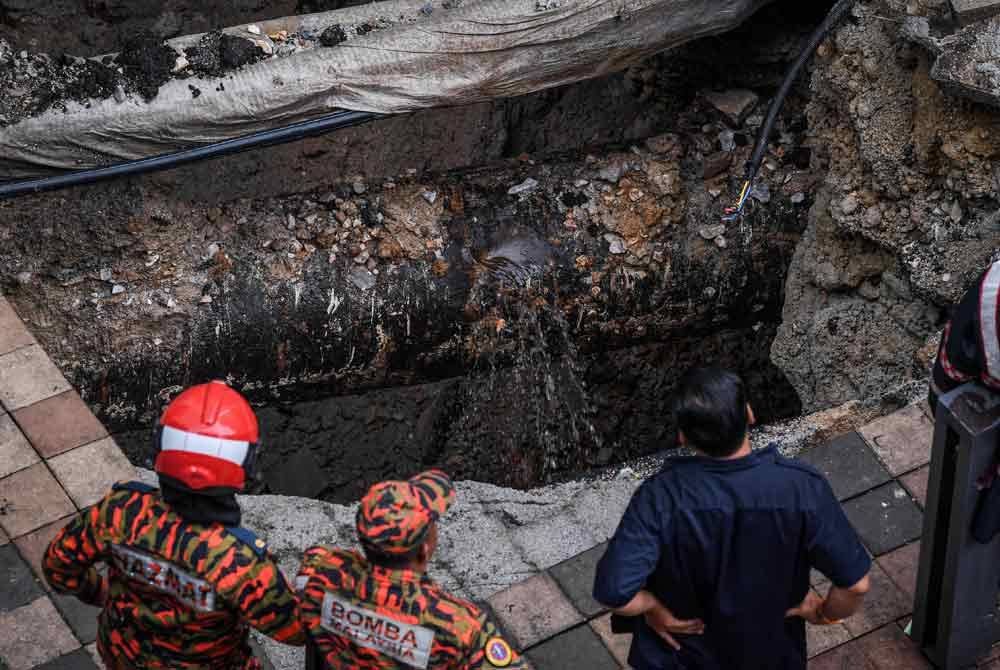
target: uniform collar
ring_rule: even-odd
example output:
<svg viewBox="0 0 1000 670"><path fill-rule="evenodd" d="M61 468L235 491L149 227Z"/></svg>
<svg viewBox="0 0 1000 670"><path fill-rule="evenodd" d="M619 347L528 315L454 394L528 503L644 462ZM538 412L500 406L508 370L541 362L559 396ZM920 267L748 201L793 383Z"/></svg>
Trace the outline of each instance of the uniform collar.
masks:
<svg viewBox="0 0 1000 670"><path fill-rule="evenodd" d="M408 569L387 569L373 564L369 562L368 564L372 575L377 579L394 583L413 583L425 585L432 584L433 581L426 572L420 572Z"/></svg>
<svg viewBox="0 0 1000 670"><path fill-rule="evenodd" d="M772 458L777 452L777 446L772 443L765 448L755 451L741 458L735 459L716 459L704 456L693 456L691 460L708 470L722 472L743 470L755 467L760 464L762 460Z"/></svg>

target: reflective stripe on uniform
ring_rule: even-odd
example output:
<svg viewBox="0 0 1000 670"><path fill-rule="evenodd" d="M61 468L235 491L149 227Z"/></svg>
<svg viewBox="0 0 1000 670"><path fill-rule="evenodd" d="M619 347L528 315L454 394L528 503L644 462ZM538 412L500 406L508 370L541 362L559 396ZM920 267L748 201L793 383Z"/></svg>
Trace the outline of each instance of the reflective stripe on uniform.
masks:
<svg viewBox="0 0 1000 670"><path fill-rule="evenodd" d="M205 455L222 459L242 466L249 450L249 442L230 440L202 435L163 425L161 437L161 447L163 451L180 451Z"/></svg>
<svg viewBox="0 0 1000 670"><path fill-rule="evenodd" d="M983 381L994 386L1000 387L1000 329L998 323L1000 304L1000 261L992 265L982 282L980 296L980 331L985 361L985 369L983 373Z"/></svg>

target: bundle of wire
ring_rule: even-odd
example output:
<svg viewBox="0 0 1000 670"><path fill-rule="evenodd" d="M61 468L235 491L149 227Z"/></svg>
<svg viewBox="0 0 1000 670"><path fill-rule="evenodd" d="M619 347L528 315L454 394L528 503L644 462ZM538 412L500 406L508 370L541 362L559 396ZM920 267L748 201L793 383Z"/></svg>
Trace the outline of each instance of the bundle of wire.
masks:
<svg viewBox="0 0 1000 670"><path fill-rule="evenodd" d="M805 64L816 50L821 42L834 26L854 4L857 0L839 0L833 7L825 19L815 30L797 58L788 71L777 94L771 104L766 118L761 128L751 157L746 165L744 179L737 202L733 206L726 208L722 220L727 222L735 220L740 217L752 193L755 180L763 161L775 123L787 97Z"/></svg>

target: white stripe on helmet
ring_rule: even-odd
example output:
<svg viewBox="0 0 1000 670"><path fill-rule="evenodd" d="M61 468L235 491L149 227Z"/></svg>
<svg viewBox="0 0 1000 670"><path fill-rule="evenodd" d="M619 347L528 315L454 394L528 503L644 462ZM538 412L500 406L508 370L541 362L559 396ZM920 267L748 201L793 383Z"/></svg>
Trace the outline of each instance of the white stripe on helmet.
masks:
<svg viewBox="0 0 1000 670"><path fill-rule="evenodd" d="M245 441L237 441L201 435L166 426L163 426L161 437L161 447L163 451L182 451L201 454L222 459L233 463L242 466L249 450L249 443Z"/></svg>
<svg viewBox="0 0 1000 670"><path fill-rule="evenodd" d="M980 326L985 356L986 372L989 377L1000 382L1000 334L998 334L998 298L1000 298L1000 262L996 262L991 267L982 283L980 302Z"/></svg>

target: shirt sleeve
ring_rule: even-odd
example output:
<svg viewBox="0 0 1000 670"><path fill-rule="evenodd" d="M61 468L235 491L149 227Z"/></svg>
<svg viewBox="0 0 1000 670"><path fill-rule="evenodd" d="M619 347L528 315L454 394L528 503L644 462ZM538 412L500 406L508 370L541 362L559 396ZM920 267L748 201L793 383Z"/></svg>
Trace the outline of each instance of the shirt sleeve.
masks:
<svg viewBox="0 0 1000 670"><path fill-rule="evenodd" d="M655 495L655 479L644 483L633 497L596 570L593 595L597 601L611 608L617 608L628 604L645 585L659 562L663 535L661 531L665 513Z"/></svg>
<svg viewBox="0 0 1000 670"><path fill-rule="evenodd" d="M250 626L272 639L289 645L300 646L305 643L305 636L300 620L299 601L278 567L269 554L261 557L248 558L249 549L242 550L235 545L231 550L234 554L231 565L236 564L234 569L227 568L227 575L216 582L221 595L237 606Z"/></svg>
<svg viewBox="0 0 1000 670"><path fill-rule="evenodd" d="M55 591L73 595L89 605L99 605L104 579L97 571L95 565L102 557L106 548L100 529L103 510L106 504L106 500L79 515L60 531L47 548L42 563L44 577Z"/></svg>
<svg viewBox="0 0 1000 670"><path fill-rule="evenodd" d="M854 585L867 575L871 567L871 560L828 482L824 479L819 487L817 504L813 512L809 515L809 526L807 530L808 548L810 564L824 575L838 588L848 588Z"/></svg>
<svg viewBox="0 0 1000 670"><path fill-rule="evenodd" d="M325 551L322 547L310 547L304 554L296 577L294 586L296 593L301 595L304 591L310 578L317 572L318 563L321 561Z"/></svg>
<svg viewBox="0 0 1000 670"><path fill-rule="evenodd" d="M492 670L496 668L527 668L526 664L510 643L504 638L496 627L489 619L482 615L480 619L480 626L479 633L466 659L460 667L463 670Z"/></svg>

